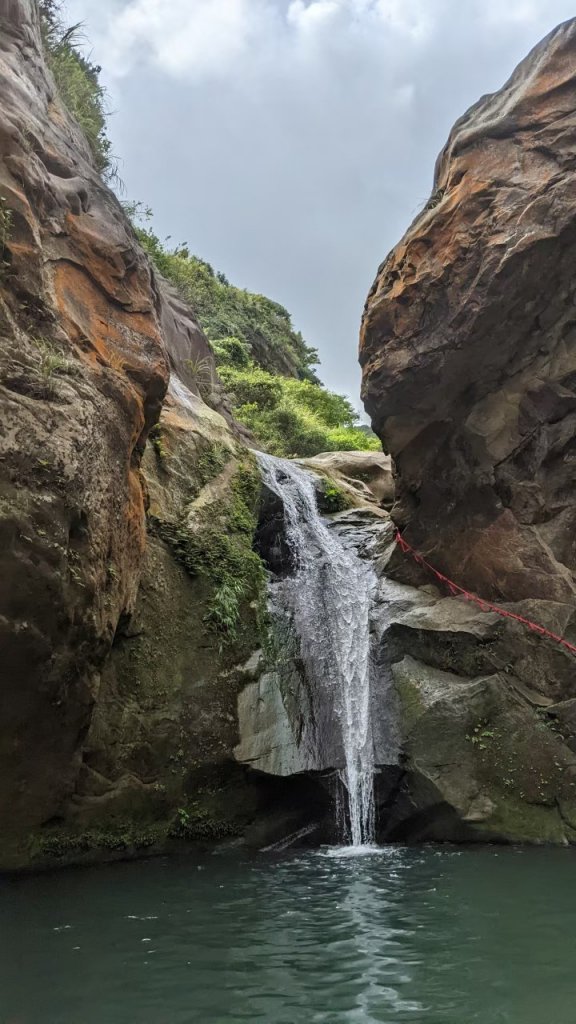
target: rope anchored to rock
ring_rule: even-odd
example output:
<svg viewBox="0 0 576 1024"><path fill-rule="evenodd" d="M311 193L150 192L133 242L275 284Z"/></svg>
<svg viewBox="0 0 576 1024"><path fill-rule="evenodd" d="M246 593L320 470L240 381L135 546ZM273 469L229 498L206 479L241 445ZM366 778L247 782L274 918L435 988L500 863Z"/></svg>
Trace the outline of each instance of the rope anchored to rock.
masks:
<svg viewBox="0 0 576 1024"><path fill-rule="evenodd" d="M515 613L499 607L483 599L461 587L438 570L431 564L403 538L398 529L395 534L395 540L401 551L412 558L418 564L425 568L447 587L453 596L461 596L474 603L484 612L491 612L505 618L514 620L528 628L533 632L556 642L561 645L576 657L576 646L561 636L554 633L541 625Z"/></svg>

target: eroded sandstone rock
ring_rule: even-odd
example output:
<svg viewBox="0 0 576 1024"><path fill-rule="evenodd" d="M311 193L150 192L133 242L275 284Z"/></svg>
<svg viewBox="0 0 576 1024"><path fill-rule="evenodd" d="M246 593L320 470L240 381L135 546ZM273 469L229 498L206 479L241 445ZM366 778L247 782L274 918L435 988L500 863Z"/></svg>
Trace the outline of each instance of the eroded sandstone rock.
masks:
<svg viewBox="0 0 576 1024"><path fill-rule="evenodd" d="M364 399L375 429L394 460L397 490L392 516L410 543L441 571L466 589L575 642L576 502L576 321L572 265L576 251L576 20L559 26L525 59L499 93L480 99L456 124L437 162L432 198L381 266L366 304L360 336ZM402 758L406 772L399 790L388 801L381 827L389 837L574 842L574 658L567 650L521 625L482 611L480 606L455 597L420 565L391 544L379 562L389 578L381 595L391 620L385 638L401 704Z"/></svg>
<svg viewBox="0 0 576 1024"><path fill-rule="evenodd" d="M368 451L352 451L348 452L325 452L309 458L297 460L305 467L326 475L342 487L355 500L359 499L371 504L375 502L385 508L390 508L394 500L395 490L390 456L382 452Z"/></svg>
<svg viewBox="0 0 576 1024"><path fill-rule="evenodd" d="M576 454L576 313L572 267L576 250L576 115L576 21L569 21L552 32L520 65L501 91L480 100L457 122L437 162L433 197L380 267L365 307L361 337L364 400L376 430L395 460L398 491L393 517L407 532L407 537L451 576L484 596L512 601L539 598L575 604L576 479L572 468Z"/></svg>
<svg viewBox="0 0 576 1024"><path fill-rule="evenodd" d="M36 3L31 0L0 2L0 581L0 813L3 865L9 862L21 839L52 820L63 821L83 774L83 746L100 693L102 668L118 629L134 612L146 540L145 507L148 498L140 466L146 440L159 415L173 366L188 385L188 402L196 402L186 360L195 356L212 359L209 347L191 312L153 272L120 205L95 170L85 138L60 101L43 56ZM218 381L213 370L213 390L218 403Z"/></svg>
<svg viewBox="0 0 576 1024"><path fill-rule="evenodd" d="M541 717L498 675L470 679L434 669L407 656L394 666L395 681L401 700L402 727L405 740L406 774L384 827L388 837L447 841L502 841L565 844L576 841L576 756L548 726L550 721Z"/></svg>

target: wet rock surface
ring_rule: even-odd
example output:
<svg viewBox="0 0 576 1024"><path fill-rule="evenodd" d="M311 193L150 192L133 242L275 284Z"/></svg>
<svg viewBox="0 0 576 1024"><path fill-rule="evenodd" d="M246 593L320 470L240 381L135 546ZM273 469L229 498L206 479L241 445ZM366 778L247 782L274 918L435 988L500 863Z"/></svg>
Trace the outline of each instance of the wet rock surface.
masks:
<svg viewBox="0 0 576 1024"><path fill-rule="evenodd" d="M60 104L43 61L36 5L23 0L0 8L0 185L4 214L0 292L0 386L1 422L0 543L2 676L0 819L9 823L3 837L29 829L57 814L63 799L72 791L80 765L80 748L98 692L101 667L121 617L133 609L145 540L144 495L138 468L146 436L158 416L168 380L168 357L160 335L157 304L150 270L118 203L94 171L84 137Z"/></svg>

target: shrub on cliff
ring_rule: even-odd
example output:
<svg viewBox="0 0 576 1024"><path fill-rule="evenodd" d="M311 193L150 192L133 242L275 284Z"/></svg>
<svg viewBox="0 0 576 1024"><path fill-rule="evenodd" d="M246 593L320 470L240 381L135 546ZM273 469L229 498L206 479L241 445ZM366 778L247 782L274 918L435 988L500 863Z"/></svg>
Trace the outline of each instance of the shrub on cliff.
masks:
<svg viewBox="0 0 576 1024"><path fill-rule="evenodd" d="M380 444L375 435L358 425L358 416L346 397L332 393L322 386L311 366L318 361L316 351L305 343L300 333L294 331L289 313L275 301L232 286L223 274L215 272L207 262L189 253L187 246L180 245L169 251L150 227L135 227L141 243L162 275L172 282L193 307L201 325L211 340L220 376L231 398L236 417L248 427L263 448L279 456L311 456L323 451L380 449ZM151 212L136 202L124 206L132 220L150 220Z"/></svg>
<svg viewBox="0 0 576 1024"><path fill-rule="evenodd" d="M243 341L235 336L231 336L218 339L212 346L214 353L217 365L229 365L238 368L245 368L249 366L251 361L248 345Z"/></svg>
<svg viewBox="0 0 576 1024"><path fill-rule="evenodd" d="M316 350L307 345L300 332L294 330L289 313L281 305L266 297L231 285L223 274L217 274L209 263L190 253L185 244L168 249L150 227L138 226L136 230L142 245L162 274L176 286L182 295L192 306L208 338L217 345L224 345L234 338L244 345L250 358L258 365L270 372L318 381L312 367L319 361ZM127 214L137 218L139 204L126 204Z"/></svg>
<svg viewBox="0 0 576 1024"><path fill-rule="evenodd" d="M106 132L105 93L99 82L100 67L93 64L83 56L77 44L78 25L67 28L63 26L58 13L60 5L54 0L39 0L43 38L47 62L54 77L60 98L83 130L92 153L98 170L106 177L114 174L111 156L111 144Z"/></svg>
<svg viewBox="0 0 576 1024"><path fill-rule="evenodd" d="M274 375L252 365L246 368L220 365L220 375L232 400L237 418L251 430L263 448L278 456L311 456L323 451L380 449L379 441L374 435L356 426L357 415L347 399L308 381Z"/></svg>

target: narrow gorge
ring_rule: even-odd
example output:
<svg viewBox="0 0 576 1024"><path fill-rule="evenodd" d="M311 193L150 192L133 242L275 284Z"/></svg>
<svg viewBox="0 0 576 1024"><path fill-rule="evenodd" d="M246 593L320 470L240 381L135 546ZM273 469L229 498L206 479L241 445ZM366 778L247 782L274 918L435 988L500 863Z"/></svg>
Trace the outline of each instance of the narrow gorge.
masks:
<svg viewBox="0 0 576 1024"><path fill-rule="evenodd" d="M0 676L0 870L17 871L239 845L248 850L415 842L576 844L576 700L573 651L523 625L522 618L576 645L575 577L576 319L571 260L576 244L576 20L560 25L526 58L500 92L484 97L457 122L437 162L432 196L380 268L367 300L361 327L363 398L375 433L358 421L348 400L321 387L314 355L279 304L237 288L183 246L170 251L109 186L93 145L64 101L55 58L70 45L33 0L0 0ZM467 601L447 580L479 599ZM397 544L398 531L417 559Z"/></svg>

